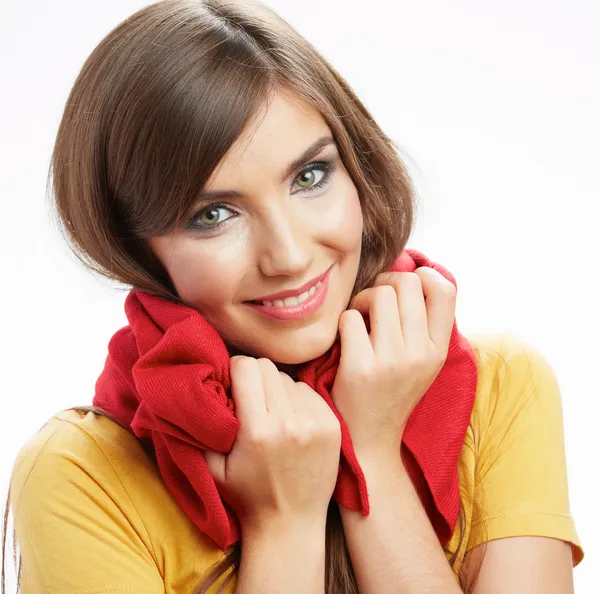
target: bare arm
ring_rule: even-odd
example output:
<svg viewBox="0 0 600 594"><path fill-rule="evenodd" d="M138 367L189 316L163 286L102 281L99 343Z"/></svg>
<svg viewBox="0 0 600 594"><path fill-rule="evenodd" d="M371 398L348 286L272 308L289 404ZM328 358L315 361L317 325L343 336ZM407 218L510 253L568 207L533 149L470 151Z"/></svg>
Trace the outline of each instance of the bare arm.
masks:
<svg viewBox="0 0 600 594"><path fill-rule="evenodd" d="M368 461L360 461L367 480L371 505L370 515L365 517L359 512L340 507L347 543L361 594L434 594L459 594L461 590L441 546L401 461L397 455L397 462L389 457Z"/></svg>
<svg viewBox="0 0 600 594"><path fill-rule="evenodd" d="M361 594L405 594L460 593L460 588L403 464L400 455L401 439L410 413L430 387L446 361L454 320L456 289L452 282L431 268L421 267L412 272L392 272L379 274L371 287L360 292L351 301L350 308L340 316L339 328L341 341L340 364L332 390L332 397L350 432L355 451L366 478L371 510L369 517L344 508L340 509L349 551ZM368 333L363 317L369 315L370 325Z"/></svg>
<svg viewBox="0 0 600 594"><path fill-rule="evenodd" d="M557 539L542 537L525 537L502 538L473 548L465 557L464 570L467 584L473 586L472 594L492 594L496 592L510 592L514 594L573 594L573 562L570 544Z"/></svg>
<svg viewBox="0 0 600 594"><path fill-rule="evenodd" d="M325 541L327 512L338 474L341 442L340 424L332 410L319 394L301 382L296 383L267 359L232 357L232 391L241 425L230 454L207 451L205 457L210 470L221 493L234 510L240 522L242 550L236 588L237 594L275 594L292 591L301 594L323 594L325 581Z"/></svg>
<svg viewBox="0 0 600 594"><path fill-rule="evenodd" d="M323 594L325 577L325 520L312 525L274 525L264 529L247 531L243 536L241 562L237 581L236 594L275 594L291 591L301 594Z"/></svg>

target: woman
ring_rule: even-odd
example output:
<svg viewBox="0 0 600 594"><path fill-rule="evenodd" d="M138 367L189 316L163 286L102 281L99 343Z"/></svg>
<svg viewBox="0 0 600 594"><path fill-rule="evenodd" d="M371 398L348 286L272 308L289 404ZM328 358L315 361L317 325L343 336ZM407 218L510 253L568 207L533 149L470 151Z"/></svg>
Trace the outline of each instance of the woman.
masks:
<svg viewBox="0 0 600 594"><path fill-rule="evenodd" d="M413 225L413 189L394 147L344 81L310 45L274 13L259 4L176 0L156 3L134 14L102 40L84 65L67 103L52 157L57 214L78 256L88 267L133 288L125 301L129 325L114 334L91 407L58 412L22 449L14 466L10 496L22 556L22 592L328 592L572 592L572 568L583 555L569 510L559 390L552 371L538 351L510 336L460 336L454 321L456 290L452 275L417 252L404 250Z"/></svg>

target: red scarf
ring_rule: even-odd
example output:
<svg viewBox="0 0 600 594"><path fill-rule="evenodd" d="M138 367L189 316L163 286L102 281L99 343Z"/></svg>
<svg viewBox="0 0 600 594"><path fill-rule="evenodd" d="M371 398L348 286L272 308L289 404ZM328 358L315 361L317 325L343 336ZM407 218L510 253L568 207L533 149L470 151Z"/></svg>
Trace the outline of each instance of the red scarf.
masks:
<svg viewBox="0 0 600 594"><path fill-rule="evenodd" d="M135 435L153 449L162 479L178 503L194 524L224 551L240 538L239 524L232 510L221 498L201 452L208 449L226 454L232 449L239 426L230 394L229 354L222 339L198 311L133 289L124 302L129 324L116 332L110 340L104 369L97 381L93 404L109 412L130 428ZM442 546L451 538L458 518L460 501L457 464L472 412L477 382L477 366L471 346L459 332L454 321L446 363L409 418L404 434L401 454ZM340 505L369 514L369 505L366 481L355 455L348 429L336 410L330 394L339 361L340 345L338 340L328 352L302 366L298 376L321 395L340 419L342 434L340 471L333 497ZM431 262L416 250L405 250L397 260L391 270L403 272L426 266L435 269L456 285L454 277L443 267Z"/></svg>

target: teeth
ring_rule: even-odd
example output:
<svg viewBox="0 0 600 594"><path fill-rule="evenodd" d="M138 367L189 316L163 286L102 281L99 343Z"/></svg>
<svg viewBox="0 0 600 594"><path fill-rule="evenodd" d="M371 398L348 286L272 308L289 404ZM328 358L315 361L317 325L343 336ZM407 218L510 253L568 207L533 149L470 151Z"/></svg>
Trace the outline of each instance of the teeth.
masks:
<svg viewBox="0 0 600 594"><path fill-rule="evenodd" d="M283 300L266 301L262 301L263 305L271 307L292 307L297 306L305 301L314 295L317 289L323 284L320 280L319 282L308 290L302 293L296 297L289 297Z"/></svg>
<svg viewBox="0 0 600 594"><path fill-rule="evenodd" d="M299 302L298 298L294 297L288 297L283 300L283 303L285 307L291 307L296 306L300 303Z"/></svg>

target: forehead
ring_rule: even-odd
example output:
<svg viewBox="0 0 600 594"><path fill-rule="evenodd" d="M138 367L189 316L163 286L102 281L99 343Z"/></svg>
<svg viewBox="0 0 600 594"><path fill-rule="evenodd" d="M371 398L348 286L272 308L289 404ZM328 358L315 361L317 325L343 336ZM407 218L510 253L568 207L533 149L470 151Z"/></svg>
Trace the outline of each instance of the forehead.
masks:
<svg viewBox="0 0 600 594"><path fill-rule="evenodd" d="M305 101L289 93L278 91L255 117L243 134L232 146L217 167L208 185L213 189L221 185L231 187L233 181L239 180L241 184L246 177L269 172L278 175L313 142L318 138L331 133L327 124L320 113Z"/></svg>

